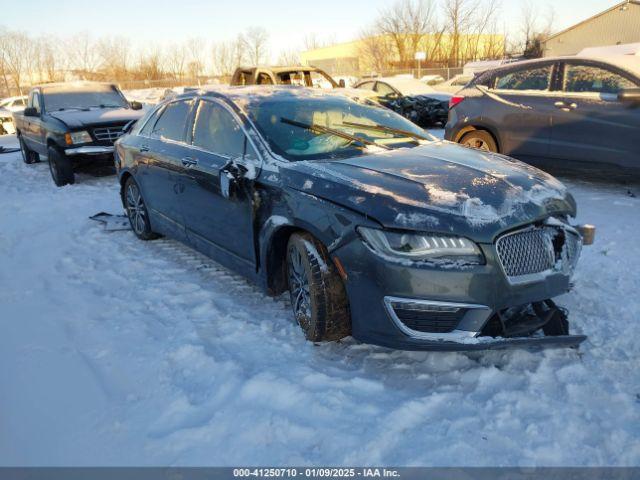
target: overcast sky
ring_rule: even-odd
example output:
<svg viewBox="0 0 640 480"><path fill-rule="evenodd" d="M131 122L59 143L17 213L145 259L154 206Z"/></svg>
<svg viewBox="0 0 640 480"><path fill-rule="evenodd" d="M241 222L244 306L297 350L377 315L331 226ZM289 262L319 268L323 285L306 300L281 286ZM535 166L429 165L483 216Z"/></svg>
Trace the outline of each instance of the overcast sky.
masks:
<svg viewBox="0 0 640 480"><path fill-rule="evenodd" d="M68 0L62 1L40 0L0 0L6 7L1 8L0 25L34 34L49 34L64 35L87 31L96 36L110 35L127 36L136 48L178 41L192 37L200 37L212 41L230 40L238 33L250 26L262 26L268 31L270 38L270 50L275 60L280 50L300 49L306 34L313 33L322 38L338 41L346 41L356 38L360 30L375 19L381 9L391 4L391 0L238 0L225 1L185 0L157 0L153 1L113 0L98 2L87 0ZM558 31L616 4L615 0L532 0L539 7L538 12L545 16L551 3L555 11L555 26ZM520 20L522 0L502 0L501 24L513 30Z"/></svg>

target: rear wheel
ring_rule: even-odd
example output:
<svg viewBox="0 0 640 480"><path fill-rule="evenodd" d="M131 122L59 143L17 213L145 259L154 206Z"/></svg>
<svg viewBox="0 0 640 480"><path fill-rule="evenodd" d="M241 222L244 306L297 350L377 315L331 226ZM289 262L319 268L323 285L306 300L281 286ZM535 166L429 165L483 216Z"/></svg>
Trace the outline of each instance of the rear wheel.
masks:
<svg viewBox="0 0 640 480"><path fill-rule="evenodd" d="M151 226L145 202L139 187L133 177L129 177L125 183L124 194L125 206L131 227L137 237L142 240L151 240L159 237L157 234L151 230Z"/></svg>
<svg viewBox="0 0 640 480"><path fill-rule="evenodd" d="M485 130L474 130L464 135L459 141L459 143L465 146L491 152L498 152L497 143L491 134Z"/></svg>
<svg viewBox="0 0 640 480"><path fill-rule="evenodd" d="M63 153L59 151L56 147L50 146L48 149L48 157L50 173L55 184L60 187L70 184L75 184L75 177L71 160Z"/></svg>
<svg viewBox="0 0 640 480"><path fill-rule="evenodd" d="M338 340L351 334L351 323L347 297L344 285L324 245L308 233L292 234L287 249L287 267L289 288L293 312L307 339L314 342Z"/></svg>
<svg viewBox="0 0 640 480"><path fill-rule="evenodd" d="M22 156L23 162L26 164L31 164L39 162L39 155L28 148L24 140L21 135L18 135L18 139Z"/></svg>

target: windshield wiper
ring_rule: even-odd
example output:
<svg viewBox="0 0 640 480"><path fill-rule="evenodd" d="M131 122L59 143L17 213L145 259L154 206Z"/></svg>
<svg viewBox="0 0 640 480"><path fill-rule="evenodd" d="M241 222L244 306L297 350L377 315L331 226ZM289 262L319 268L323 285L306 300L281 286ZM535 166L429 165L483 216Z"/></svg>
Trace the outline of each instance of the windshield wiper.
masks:
<svg viewBox="0 0 640 480"><path fill-rule="evenodd" d="M439 140L434 136L426 132L428 137L419 135L415 133L409 131L381 125L377 124L370 125L366 124L362 124L353 122L343 122L343 125L348 126L359 128L367 129L401 135L418 140L435 141Z"/></svg>
<svg viewBox="0 0 640 480"><path fill-rule="evenodd" d="M378 144L372 141L354 135L348 134L339 130L315 124L309 124L285 118L281 118L281 122L287 124L301 128L317 134L330 134L350 141L359 143L363 146L374 146L389 150L390 150L390 147Z"/></svg>
<svg viewBox="0 0 640 480"><path fill-rule="evenodd" d="M122 105L110 104L102 104L98 105L92 105L86 108L123 108L123 106Z"/></svg>
<svg viewBox="0 0 640 480"><path fill-rule="evenodd" d="M88 107L82 107L71 106L67 107L61 107L51 111L59 111L74 110L87 111L88 109Z"/></svg>

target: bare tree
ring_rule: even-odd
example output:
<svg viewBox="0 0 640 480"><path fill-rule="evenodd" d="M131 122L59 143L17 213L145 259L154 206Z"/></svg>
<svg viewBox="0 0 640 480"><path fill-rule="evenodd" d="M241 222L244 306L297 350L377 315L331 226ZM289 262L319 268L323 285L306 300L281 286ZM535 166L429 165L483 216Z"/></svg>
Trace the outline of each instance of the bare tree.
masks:
<svg viewBox="0 0 640 480"><path fill-rule="evenodd" d="M205 71L207 55L206 41L201 38L190 38L185 44L188 54L188 61L187 68L190 78L198 79Z"/></svg>
<svg viewBox="0 0 640 480"><path fill-rule="evenodd" d="M21 32L15 32L7 31L2 36L1 46L0 53L1 51L3 69L12 79L16 89L21 96L23 93L23 89L26 85L24 83L24 75L30 76L31 71L29 63L32 55L33 43L27 35Z"/></svg>
<svg viewBox="0 0 640 480"><path fill-rule="evenodd" d="M538 57L542 56L542 44L552 33L555 20L555 12L552 6L548 4L548 9L545 16L542 16L537 8L531 0L524 0L522 4L521 14L520 39L513 48L519 52L522 52L525 57Z"/></svg>
<svg viewBox="0 0 640 480"><path fill-rule="evenodd" d="M122 80L127 78L128 68L128 63L130 59L130 44L125 38L119 37L106 37L99 40L97 46L101 60L101 66L102 74L108 78L115 80Z"/></svg>
<svg viewBox="0 0 640 480"><path fill-rule="evenodd" d="M237 38L231 41L214 45L212 49L212 61L214 74L220 75L222 76L231 75L236 68L242 64L245 60L244 43L242 37L238 36Z"/></svg>
<svg viewBox="0 0 640 480"><path fill-rule="evenodd" d="M98 47L98 42L86 31L77 34L69 38L66 43L67 61L69 68L79 70L82 77L88 72L95 72L100 66L102 62L101 54Z"/></svg>
<svg viewBox="0 0 640 480"><path fill-rule="evenodd" d="M286 50L281 51L278 60L278 64L283 65L297 65L301 63L300 58L299 51L294 49Z"/></svg>
<svg viewBox="0 0 640 480"><path fill-rule="evenodd" d="M184 78L187 65L188 52L186 47L181 44L172 44L165 51L165 67L169 74L171 74L174 79L181 80Z"/></svg>
<svg viewBox="0 0 640 480"><path fill-rule="evenodd" d="M362 31L360 35L360 40L358 49L359 65L360 70L380 73L392 68L395 58L394 51L395 51L393 43L388 36L383 35L374 27Z"/></svg>
<svg viewBox="0 0 640 480"><path fill-rule="evenodd" d="M242 42L248 58L249 62L255 65L260 65L268 60L268 34L264 28L258 27L250 27L242 36Z"/></svg>

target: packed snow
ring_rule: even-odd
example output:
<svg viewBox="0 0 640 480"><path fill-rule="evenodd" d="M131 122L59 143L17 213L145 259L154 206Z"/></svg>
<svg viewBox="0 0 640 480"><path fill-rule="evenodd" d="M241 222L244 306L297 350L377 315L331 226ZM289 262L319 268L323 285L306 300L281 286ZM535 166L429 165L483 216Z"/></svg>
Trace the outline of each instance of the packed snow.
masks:
<svg viewBox="0 0 640 480"><path fill-rule="evenodd" d="M25 166L18 153L0 154L0 465L372 465L640 465L640 295L640 187L572 180L566 182L579 204L579 221L594 223L598 228L596 245L585 248L576 273L574 291L558 300L569 309L573 330L590 336L579 350L514 351L466 354L395 351L348 341L317 345L307 342L291 314L286 296L273 298L189 248L169 239L139 242L130 231L108 231L88 217L99 212L122 213L115 177L80 174L77 185L55 188L45 163ZM0 144L15 144L15 137L3 137Z"/></svg>

